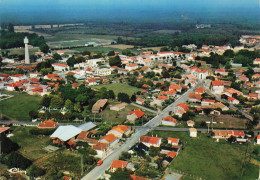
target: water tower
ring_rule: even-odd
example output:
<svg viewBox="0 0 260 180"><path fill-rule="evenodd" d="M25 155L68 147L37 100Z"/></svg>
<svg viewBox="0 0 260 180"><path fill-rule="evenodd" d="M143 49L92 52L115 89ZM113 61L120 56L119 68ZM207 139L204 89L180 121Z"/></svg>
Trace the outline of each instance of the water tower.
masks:
<svg viewBox="0 0 260 180"><path fill-rule="evenodd" d="M29 53L28 45L29 41L27 37L27 35L24 39L25 49L25 64L30 64Z"/></svg>

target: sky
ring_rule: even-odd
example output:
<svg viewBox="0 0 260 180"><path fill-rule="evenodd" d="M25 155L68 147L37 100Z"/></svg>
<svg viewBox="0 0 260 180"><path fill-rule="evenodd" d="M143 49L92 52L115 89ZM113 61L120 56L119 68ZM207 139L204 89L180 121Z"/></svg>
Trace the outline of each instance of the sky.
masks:
<svg viewBox="0 0 260 180"><path fill-rule="evenodd" d="M105 21L111 21L152 22L168 22L176 20L197 20L199 19L206 22L223 20L232 21L250 21L259 22L260 17L259 10L259 0L0 0L0 22L11 22L15 24L26 24L34 23L41 24L46 23L69 22Z"/></svg>

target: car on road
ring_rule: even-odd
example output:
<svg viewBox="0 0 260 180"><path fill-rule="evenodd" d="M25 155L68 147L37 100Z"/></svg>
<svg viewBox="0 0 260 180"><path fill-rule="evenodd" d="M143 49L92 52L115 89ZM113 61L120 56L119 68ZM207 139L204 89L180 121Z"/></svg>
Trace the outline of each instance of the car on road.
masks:
<svg viewBox="0 0 260 180"><path fill-rule="evenodd" d="M103 164L103 160L99 160L97 163L97 166L99 166Z"/></svg>

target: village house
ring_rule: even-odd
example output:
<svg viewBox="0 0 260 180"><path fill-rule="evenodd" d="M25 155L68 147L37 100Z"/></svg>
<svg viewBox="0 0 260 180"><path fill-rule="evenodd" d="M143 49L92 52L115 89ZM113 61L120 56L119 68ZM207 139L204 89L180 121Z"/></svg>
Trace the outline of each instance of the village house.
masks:
<svg viewBox="0 0 260 180"><path fill-rule="evenodd" d="M167 97L169 96L159 96L159 97L154 99L153 102L150 103L151 106L157 105L158 106L162 106L162 103L169 98Z"/></svg>
<svg viewBox="0 0 260 180"><path fill-rule="evenodd" d="M236 137L237 138L241 138L239 137L244 138L245 136L245 135L244 131L240 131L228 130L213 130L214 136L213 134L212 138L217 139L226 139L232 136Z"/></svg>
<svg viewBox="0 0 260 180"><path fill-rule="evenodd" d="M189 131L190 137L197 137L197 129L193 128L189 128Z"/></svg>
<svg viewBox="0 0 260 180"><path fill-rule="evenodd" d="M136 101L136 103L140 105L144 105L145 103L145 99L139 98L137 98Z"/></svg>
<svg viewBox="0 0 260 180"><path fill-rule="evenodd" d="M194 127L195 123L194 121L190 120L187 121L187 126L190 127Z"/></svg>
<svg viewBox="0 0 260 180"><path fill-rule="evenodd" d="M144 116L146 114L140 110L135 110L131 112L127 115L127 119L130 123L134 123L136 119L138 119Z"/></svg>
<svg viewBox="0 0 260 180"><path fill-rule="evenodd" d="M211 84L211 89L214 93L219 94L221 94L224 90L224 82L222 81L212 81Z"/></svg>
<svg viewBox="0 0 260 180"><path fill-rule="evenodd" d="M237 90L232 88L229 88L227 89L223 92L221 93L226 95L228 96L231 97L234 95L232 94L237 94L237 96L243 95L243 93Z"/></svg>
<svg viewBox="0 0 260 180"><path fill-rule="evenodd" d="M120 137L120 138L124 135L128 136L129 135L131 131L131 127L129 126L122 125L118 125L114 127L109 131L108 132L107 134L112 134L116 136L116 137Z"/></svg>
<svg viewBox="0 0 260 180"><path fill-rule="evenodd" d="M185 103L181 103L177 105L174 109L174 113L180 117L183 117L181 116L189 110L189 108Z"/></svg>
<svg viewBox="0 0 260 180"><path fill-rule="evenodd" d="M215 103L215 100L205 99L203 99L201 103L202 108L203 106L207 106L211 105Z"/></svg>
<svg viewBox="0 0 260 180"><path fill-rule="evenodd" d="M110 166L109 171L111 172L115 172L118 168L122 169L126 168L126 167L128 163L127 161L117 160L119 159L114 159L111 165Z"/></svg>
<svg viewBox="0 0 260 180"><path fill-rule="evenodd" d="M127 104L125 103L119 103L121 104L117 104L115 105L110 107L110 110L117 111L119 111L125 108Z"/></svg>
<svg viewBox="0 0 260 180"><path fill-rule="evenodd" d="M228 98L228 102L232 104L236 104L235 105L239 104L239 101L236 99L230 96Z"/></svg>
<svg viewBox="0 0 260 180"><path fill-rule="evenodd" d="M175 138L172 138L168 137L168 144L174 145L178 146L180 140Z"/></svg>
<svg viewBox="0 0 260 180"><path fill-rule="evenodd" d="M214 71L216 72L215 73L216 75L219 74L223 76L226 76L228 74L225 69L218 69Z"/></svg>
<svg viewBox="0 0 260 180"><path fill-rule="evenodd" d="M130 65L126 65L125 68L126 70L131 71L136 69L140 67L136 64L128 64Z"/></svg>
<svg viewBox="0 0 260 180"><path fill-rule="evenodd" d="M17 74L15 75L11 75L10 77L13 81L14 82L20 81L28 78L26 77L28 76L21 74Z"/></svg>
<svg viewBox="0 0 260 180"><path fill-rule="evenodd" d="M260 66L260 58L256 58L253 62L254 65Z"/></svg>
<svg viewBox="0 0 260 180"><path fill-rule="evenodd" d="M195 92L197 94L202 94L207 90L205 88L201 87L200 87L196 89Z"/></svg>
<svg viewBox="0 0 260 180"><path fill-rule="evenodd" d="M191 93L190 92L188 101L191 102L197 103L195 102L201 102L202 97L201 94Z"/></svg>
<svg viewBox="0 0 260 180"><path fill-rule="evenodd" d="M145 146L149 147L153 146L154 147L160 147L162 138L156 137L145 136L141 136L140 138L140 142L144 144Z"/></svg>
<svg viewBox="0 0 260 180"><path fill-rule="evenodd" d="M91 147L95 150L96 150L97 154L95 156L99 158L103 158L106 154L108 150L108 144L107 143L103 143L99 142L95 144Z"/></svg>
<svg viewBox="0 0 260 180"><path fill-rule="evenodd" d="M53 66L51 67L53 67L55 71L66 71L67 68L68 70L68 65L64 64L61 64L55 63L51 65Z"/></svg>
<svg viewBox="0 0 260 180"><path fill-rule="evenodd" d="M177 122L178 121L174 118L170 116L166 116L168 117L163 117L162 120L162 125L169 126L176 126Z"/></svg>
<svg viewBox="0 0 260 180"><path fill-rule="evenodd" d="M95 68L94 75L103 76L107 76L111 74L112 70L107 68L103 68L99 69L100 68L96 69Z"/></svg>
<svg viewBox="0 0 260 180"><path fill-rule="evenodd" d="M56 128L58 125L58 123L51 120L46 120L48 121L45 121L41 123L37 126L40 130L41 129Z"/></svg>
<svg viewBox="0 0 260 180"><path fill-rule="evenodd" d="M86 84L88 84L88 86L97 85L98 84L96 80L97 79L91 78L89 79L87 79Z"/></svg>
<svg viewBox="0 0 260 180"><path fill-rule="evenodd" d="M106 135L99 140L99 142L108 144L110 148L111 147L112 148L113 147L117 144L119 140L118 137L117 137L113 134L108 134Z"/></svg>

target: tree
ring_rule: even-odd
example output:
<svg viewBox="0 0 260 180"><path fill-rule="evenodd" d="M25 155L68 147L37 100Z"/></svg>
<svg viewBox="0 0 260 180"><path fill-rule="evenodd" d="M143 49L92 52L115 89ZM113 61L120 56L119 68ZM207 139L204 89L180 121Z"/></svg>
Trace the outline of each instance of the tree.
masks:
<svg viewBox="0 0 260 180"><path fill-rule="evenodd" d="M67 81L71 84L75 82L76 80L76 78L72 75L66 75L66 77Z"/></svg>
<svg viewBox="0 0 260 180"><path fill-rule="evenodd" d="M118 168L115 172L111 174L110 180L117 180L121 179L122 180L132 180L131 176L130 178L131 171L124 168L125 169Z"/></svg>
<svg viewBox="0 0 260 180"><path fill-rule="evenodd" d="M44 95L41 100L41 105L45 107L49 107L51 101L51 97L46 95Z"/></svg>
<svg viewBox="0 0 260 180"><path fill-rule="evenodd" d="M45 43L44 43L39 46L39 47L42 52L46 54L46 52L47 54L49 50L49 46Z"/></svg>
<svg viewBox="0 0 260 180"><path fill-rule="evenodd" d="M135 56L135 54L130 51L132 50L128 49L124 49L122 52L123 55L130 56Z"/></svg>
<svg viewBox="0 0 260 180"><path fill-rule="evenodd" d="M118 93L118 101L129 103L130 103L130 99L128 94L124 93Z"/></svg>
<svg viewBox="0 0 260 180"><path fill-rule="evenodd" d="M226 140L230 143L232 143L236 141L236 137L232 136L231 136Z"/></svg>
<svg viewBox="0 0 260 180"><path fill-rule="evenodd" d="M73 111L73 102L72 104L71 100L67 99L65 102L65 103L64 107L70 111Z"/></svg>
<svg viewBox="0 0 260 180"><path fill-rule="evenodd" d="M241 84L237 82L232 82L231 87L232 88L233 88L240 91L241 89Z"/></svg>
<svg viewBox="0 0 260 180"><path fill-rule="evenodd" d="M115 99L115 95L113 90L109 90L107 94L109 99Z"/></svg>
<svg viewBox="0 0 260 180"><path fill-rule="evenodd" d="M112 50L113 51L109 51L107 55L108 56L114 56L115 54L116 53Z"/></svg>
<svg viewBox="0 0 260 180"><path fill-rule="evenodd" d="M57 60L61 60L62 58L58 53L54 53L53 55L53 59Z"/></svg>
<svg viewBox="0 0 260 180"><path fill-rule="evenodd" d="M50 108L54 109L57 108L55 109L60 109L63 105L63 99L61 97L57 96L53 96L50 103Z"/></svg>
<svg viewBox="0 0 260 180"><path fill-rule="evenodd" d="M91 54L91 52L86 50L82 52L83 57L84 56L86 55L90 56Z"/></svg>
<svg viewBox="0 0 260 180"><path fill-rule="evenodd" d="M75 101L80 103L81 105L85 104L87 100L87 96L85 96L81 94L80 94L76 97Z"/></svg>
<svg viewBox="0 0 260 180"><path fill-rule="evenodd" d="M229 57L229 58L233 58L235 55L234 51L230 49L227 49L224 53L223 55Z"/></svg>
<svg viewBox="0 0 260 180"><path fill-rule="evenodd" d="M110 57L109 60L109 65L111 66L115 66L122 67L122 63L120 58L118 55L114 57Z"/></svg>
<svg viewBox="0 0 260 180"><path fill-rule="evenodd" d="M78 102L74 104L74 111L79 112L81 112L81 107L80 102Z"/></svg>
<svg viewBox="0 0 260 180"><path fill-rule="evenodd" d="M81 56L79 56L75 59L76 61L76 63L80 63L85 62L85 58Z"/></svg>
<svg viewBox="0 0 260 180"><path fill-rule="evenodd" d="M134 93L131 97L131 101L134 102L136 101L136 95Z"/></svg>
<svg viewBox="0 0 260 180"><path fill-rule="evenodd" d="M31 165L30 167L26 169L27 175L28 175L33 178L40 177L38 176L43 176L45 173L46 172L42 169L34 165Z"/></svg>
<svg viewBox="0 0 260 180"><path fill-rule="evenodd" d="M34 110L30 110L32 111L29 111L29 116L32 118L30 119L34 119L38 118L38 112Z"/></svg>
<svg viewBox="0 0 260 180"><path fill-rule="evenodd" d="M120 156L119 159L120 160L126 161L130 159L131 158L131 154L125 151L123 151Z"/></svg>
<svg viewBox="0 0 260 180"><path fill-rule="evenodd" d="M152 146L149 148L149 155L153 157L159 154L160 150L160 148Z"/></svg>
<svg viewBox="0 0 260 180"><path fill-rule="evenodd" d="M20 154L17 153L17 152L13 152L9 154L5 156L4 156L3 160L4 164L5 164L9 167L7 168L11 168L15 167L18 168L25 169L31 165L33 163L30 160L24 157Z"/></svg>
<svg viewBox="0 0 260 180"><path fill-rule="evenodd" d="M161 52L169 51L169 48L167 47L163 47L160 49L160 53Z"/></svg>
<svg viewBox="0 0 260 180"><path fill-rule="evenodd" d="M71 67L74 67L74 64L76 64L76 61L74 56L70 57L67 61L67 65Z"/></svg>

